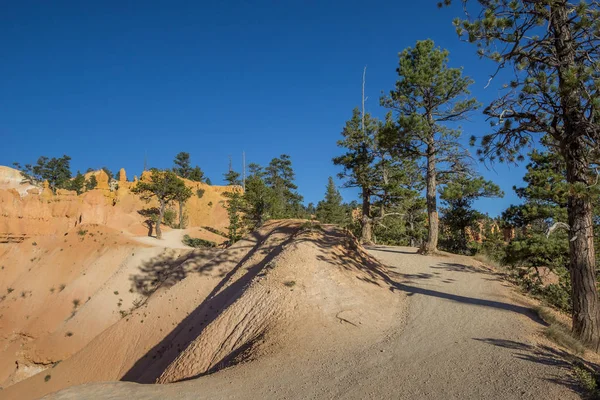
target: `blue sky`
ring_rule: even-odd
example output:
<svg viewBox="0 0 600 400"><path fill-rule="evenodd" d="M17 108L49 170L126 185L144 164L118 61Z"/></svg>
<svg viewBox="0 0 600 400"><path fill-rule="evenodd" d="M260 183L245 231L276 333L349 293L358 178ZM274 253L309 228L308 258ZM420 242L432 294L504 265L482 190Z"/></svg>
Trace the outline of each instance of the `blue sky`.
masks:
<svg viewBox="0 0 600 400"><path fill-rule="evenodd" d="M6 3L0 15L0 133L3 144L0 154L0 165L33 162L41 155L54 156L71 155L73 171L106 165L113 171L124 166L130 177L142 171L146 153L150 167L169 168L176 153L186 150L216 185L221 183L231 154L236 169L241 169L241 154L244 150L248 161L266 165L270 159L284 153L290 154L297 174L297 184L307 203L322 199L328 177L340 172L330 161L342 151L336 147L342 127L360 101L362 69L367 66L367 111L383 117L384 111L378 106L381 93L392 89L396 79L397 53L416 41L429 38L450 51L450 66L464 66L464 72L475 80L472 92L484 105L498 95L497 84L484 88L495 65L477 58L474 46L459 41L450 22L461 13L460 7L438 10L435 1L235 1L214 2L152 1L53 2L23 1ZM506 193L506 198L480 200L477 207L493 216L517 200L511 186L520 185L525 166L495 165L493 170L479 165L478 170L487 178L496 181ZM462 125L466 136L488 133L490 127L478 113ZM353 200L357 191L341 190L346 200Z"/></svg>

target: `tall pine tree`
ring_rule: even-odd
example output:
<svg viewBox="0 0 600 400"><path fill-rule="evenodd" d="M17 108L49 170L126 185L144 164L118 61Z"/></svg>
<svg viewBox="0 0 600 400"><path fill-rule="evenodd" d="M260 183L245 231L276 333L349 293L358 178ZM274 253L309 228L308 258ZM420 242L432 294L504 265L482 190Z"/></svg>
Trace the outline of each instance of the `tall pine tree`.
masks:
<svg viewBox="0 0 600 400"><path fill-rule="evenodd" d="M485 109L485 113L493 122L493 132L482 139L482 157L511 161L520 159L520 150L545 134L553 138L554 150L565 160L566 180L569 186L567 204L570 256L569 268L573 289L573 332L584 342L600 349L600 306L596 283L596 263L593 226L593 199L588 189L596 183L589 169L597 166L600 143L600 125L598 121L600 107L598 63L600 52L598 33L600 29L600 6L599 2L556 0L530 1L489 0L469 1L463 0L463 6L468 15L465 20L455 19L455 25L460 36L477 45L478 54L498 63L498 70L508 66L514 73L511 80L504 85L506 92Z"/></svg>
<svg viewBox="0 0 600 400"><path fill-rule="evenodd" d="M319 202L316 209L316 218L322 223L343 225L348 220L347 209L342 204L342 197L336 186L332 177L329 177L324 200Z"/></svg>
<svg viewBox="0 0 600 400"><path fill-rule="evenodd" d="M424 254L436 253L439 231L439 221L437 203L437 187L440 179L450 172L457 173L462 170L466 153L458 144L457 140L461 134L461 130L452 128L453 124L466 118L478 105L474 99L470 98L468 88L473 82L470 78L462 76L461 68L448 68L448 51L435 48L433 40L417 41L415 48L408 48L400 54L398 72L399 78L393 91L386 97L382 98L382 105L396 112L399 131L396 147L409 156L417 156L422 159L426 173L426 196L429 226L427 241L423 249Z"/></svg>

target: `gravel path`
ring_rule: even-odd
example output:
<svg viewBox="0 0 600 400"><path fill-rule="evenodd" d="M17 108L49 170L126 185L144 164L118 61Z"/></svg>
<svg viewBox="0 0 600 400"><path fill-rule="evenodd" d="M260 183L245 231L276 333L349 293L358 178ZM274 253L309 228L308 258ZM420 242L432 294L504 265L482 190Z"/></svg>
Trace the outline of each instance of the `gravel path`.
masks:
<svg viewBox="0 0 600 400"><path fill-rule="evenodd" d="M399 313L397 323L376 342L350 348L341 343L334 349L319 349L319 343L309 343L292 356L276 354L191 381L167 385L140 385L132 383L109 383L91 384L65 390L47 398L60 399L90 398L101 399L196 399L200 398L255 399L274 398L281 399L334 398L357 399L573 399L580 398L574 391L567 364L561 359L565 354L541 343L537 338L543 325L527 307L518 304L516 295L496 275L474 266L472 261L463 257L426 257L415 254L415 248L378 247L370 249L371 253L388 265L392 272L392 290L405 297L406 308Z"/></svg>

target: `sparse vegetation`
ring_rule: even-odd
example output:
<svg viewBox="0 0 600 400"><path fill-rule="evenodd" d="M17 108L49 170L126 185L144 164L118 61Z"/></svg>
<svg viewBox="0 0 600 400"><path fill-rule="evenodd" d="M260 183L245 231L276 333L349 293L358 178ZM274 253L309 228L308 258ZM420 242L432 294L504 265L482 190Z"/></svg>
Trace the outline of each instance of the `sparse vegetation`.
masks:
<svg viewBox="0 0 600 400"><path fill-rule="evenodd" d="M82 229L78 230L77 234L80 236L85 236L88 232L88 230L85 230Z"/></svg>
<svg viewBox="0 0 600 400"><path fill-rule="evenodd" d="M223 237L228 237L227 233L224 232L212 227L208 226L203 226L202 228L212 233L219 235Z"/></svg>
<svg viewBox="0 0 600 400"><path fill-rule="evenodd" d="M73 336L73 332L69 331L65 333L66 338L67 337L69 337Z"/></svg>
<svg viewBox="0 0 600 400"><path fill-rule="evenodd" d="M586 393L586 398L595 400L600 398L600 392L598 389L598 382L599 378L596 374L592 372L582 365L575 365L572 370L575 378Z"/></svg>
<svg viewBox="0 0 600 400"><path fill-rule="evenodd" d="M80 300L78 299L73 299L72 301L74 309L76 309L80 304Z"/></svg>
<svg viewBox="0 0 600 400"><path fill-rule="evenodd" d="M292 280L293 281L288 281L284 282L284 285L288 287L294 287L296 284L296 282Z"/></svg>
<svg viewBox="0 0 600 400"><path fill-rule="evenodd" d="M10 287L6 289L8 290L7 291L9 294L13 292L14 290L15 289Z"/></svg>
<svg viewBox="0 0 600 400"><path fill-rule="evenodd" d="M533 308L533 309L543 321L550 325L544 329L544 333L549 339L562 346L569 349L577 354L584 354L585 350L585 346L580 341L575 338L567 327L558 321L550 311L544 307L539 306Z"/></svg>
<svg viewBox="0 0 600 400"><path fill-rule="evenodd" d="M212 248L217 247L217 244L214 242L198 238L193 238L186 234L186 235L183 236L183 240L182 241L185 245L196 248Z"/></svg>
<svg viewBox="0 0 600 400"><path fill-rule="evenodd" d="M66 285L64 284L60 284L59 287L59 291L62 292L66 287Z"/></svg>
<svg viewBox="0 0 600 400"><path fill-rule="evenodd" d="M44 377L44 381L47 382L51 379L51 375L47 374L49 375L47 375Z"/></svg>

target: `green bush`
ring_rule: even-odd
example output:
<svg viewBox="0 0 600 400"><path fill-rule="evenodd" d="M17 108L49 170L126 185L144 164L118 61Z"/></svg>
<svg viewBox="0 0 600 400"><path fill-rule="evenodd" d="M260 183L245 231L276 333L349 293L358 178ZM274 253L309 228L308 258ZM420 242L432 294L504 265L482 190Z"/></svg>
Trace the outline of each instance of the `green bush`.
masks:
<svg viewBox="0 0 600 400"><path fill-rule="evenodd" d="M193 238L186 234L186 235L183 236L183 240L182 241L185 245L196 248L206 248L204 247L212 248L217 247L217 244L214 242L198 238Z"/></svg>
<svg viewBox="0 0 600 400"><path fill-rule="evenodd" d="M213 233L224 237L228 237L227 233L226 233L215 228L214 228L207 226L203 226L202 228L208 231Z"/></svg>
<svg viewBox="0 0 600 400"><path fill-rule="evenodd" d="M202 198L205 192L205 190L203 189L198 189L196 192L196 194L198 198Z"/></svg>
<svg viewBox="0 0 600 400"><path fill-rule="evenodd" d="M164 213L163 218L163 223L168 226L172 228L176 228L178 224L177 219L177 214L175 210L171 209L167 209Z"/></svg>

